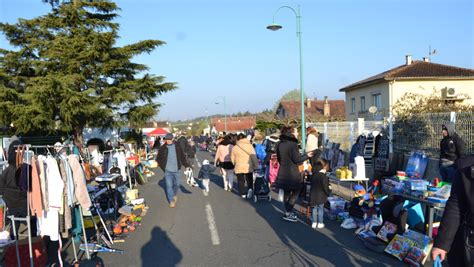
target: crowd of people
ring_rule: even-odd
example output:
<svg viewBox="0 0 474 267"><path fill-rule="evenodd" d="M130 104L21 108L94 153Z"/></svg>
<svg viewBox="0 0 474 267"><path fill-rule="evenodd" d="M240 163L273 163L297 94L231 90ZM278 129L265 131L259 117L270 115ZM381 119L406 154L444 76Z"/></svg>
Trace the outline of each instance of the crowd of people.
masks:
<svg viewBox="0 0 474 267"><path fill-rule="evenodd" d="M209 192L209 181L213 172L219 169L223 180L224 190L232 192L235 178L237 180L238 192L242 198L251 198L253 193L254 172L263 172L273 188L280 191L285 212L283 219L290 222L296 222L297 218L293 212L294 207L301 192L304 176L301 166L306 162L313 168L306 172L306 177L311 183L309 204L312 208L312 222L311 227L315 229L324 228L324 206L331 192L329 181L326 173L329 169L328 161L320 157L322 150L322 142L321 135L312 127L307 128L306 149L302 155L298 145L298 130L290 126L283 126L278 136L269 136L264 143L266 154L265 158L258 158L255 146L245 134L229 134L219 137L214 140L208 137L203 141L205 147L216 146L214 161L204 160L197 178L202 179L205 192ZM443 181L453 182L451 192L434 246L432 253L433 259L439 258L444 261L447 257L451 266L469 266L474 260L474 203L472 195L474 188L474 156L463 156L464 150L464 143L456 133L452 124L445 124L443 128L440 147L439 171ZM175 143L172 134L167 134L164 138L165 143L161 146L153 147L158 149L157 161L165 173L164 178L166 182L166 192L170 207L175 208L180 180L180 169L185 168L191 168L197 149L194 141L183 136L179 137ZM273 182L271 176L272 159L276 159L278 168Z"/></svg>

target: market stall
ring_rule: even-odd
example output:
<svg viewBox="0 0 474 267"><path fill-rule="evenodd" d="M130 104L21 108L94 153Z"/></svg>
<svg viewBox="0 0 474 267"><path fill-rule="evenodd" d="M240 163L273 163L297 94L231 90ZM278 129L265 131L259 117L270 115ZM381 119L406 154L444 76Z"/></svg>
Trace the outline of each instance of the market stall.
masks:
<svg viewBox="0 0 474 267"><path fill-rule="evenodd" d="M1 178L2 182L9 182L2 191L9 190L18 194L8 194L4 204L0 198L0 210L6 211L7 221L0 215L0 246L5 248L6 258L2 266L16 266L18 263L43 266L46 262L63 264L63 253L66 248L72 246L76 263L81 260L79 251L90 260L98 252L120 253L124 252L113 248L114 242L122 242L127 234L136 230L139 226L148 209L144 199L139 197L137 184L145 183L147 179L139 178L147 175L148 170L139 163L128 160L135 155L125 148L115 148L107 153L97 150L82 149L85 153L73 153L80 151L71 144L58 144L52 145L15 145L16 157L7 167ZM19 237L19 224L26 224L27 238L22 240ZM21 172L19 183L9 183L16 172ZM16 203L24 203L24 206L17 208ZM8 227L4 229L4 222L8 222ZM25 196L25 201L17 199Z"/></svg>

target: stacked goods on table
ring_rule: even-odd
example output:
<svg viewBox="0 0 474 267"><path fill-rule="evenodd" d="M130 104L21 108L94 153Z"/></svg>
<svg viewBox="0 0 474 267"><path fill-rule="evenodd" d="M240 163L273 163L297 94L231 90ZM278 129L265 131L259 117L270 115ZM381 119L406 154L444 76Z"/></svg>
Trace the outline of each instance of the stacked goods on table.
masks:
<svg viewBox="0 0 474 267"><path fill-rule="evenodd" d="M336 178L339 179L343 180L346 179L352 179L353 177L352 169L351 171L349 168L350 167L345 166L338 168L336 171Z"/></svg>

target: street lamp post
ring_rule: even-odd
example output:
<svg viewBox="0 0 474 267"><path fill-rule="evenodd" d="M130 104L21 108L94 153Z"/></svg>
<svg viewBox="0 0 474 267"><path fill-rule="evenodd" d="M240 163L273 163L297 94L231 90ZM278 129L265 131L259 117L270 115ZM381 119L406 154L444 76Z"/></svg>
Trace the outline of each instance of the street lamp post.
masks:
<svg viewBox="0 0 474 267"><path fill-rule="evenodd" d="M276 10L273 16L273 22L266 28L275 32L283 27L280 25L275 23L275 16L277 12L281 9L286 8L291 10L295 14L296 18L296 31L299 43L299 52L300 74L300 87L301 121L302 147L303 151L304 151L306 147L306 133L305 122L304 99L304 94L303 71L302 47L301 15L300 14L300 7L299 4L297 10L289 6L282 6Z"/></svg>
<svg viewBox="0 0 474 267"><path fill-rule="evenodd" d="M220 96L217 98L221 98L223 99L224 115L224 121L225 131L227 135L227 120L226 105L226 100L225 96ZM221 104L218 102L216 102L216 104Z"/></svg>

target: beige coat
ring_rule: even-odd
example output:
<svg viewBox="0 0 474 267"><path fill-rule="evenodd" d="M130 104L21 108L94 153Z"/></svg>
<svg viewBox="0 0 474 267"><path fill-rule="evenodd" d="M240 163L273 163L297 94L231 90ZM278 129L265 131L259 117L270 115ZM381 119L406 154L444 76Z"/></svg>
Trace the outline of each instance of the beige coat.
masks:
<svg viewBox="0 0 474 267"><path fill-rule="evenodd" d="M316 134L310 133L312 134L308 134L307 138L306 147L306 152L314 151L315 150L318 148L318 138Z"/></svg>
<svg viewBox="0 0 474 267"><path fill-rule="evenodd" d="M234 171L237 174L247 173L251 173L258 168L258 161L255 150L248 139L242 139L236 142L238 143L233 148L231 154L231 160L235 167Z"/></svg>

